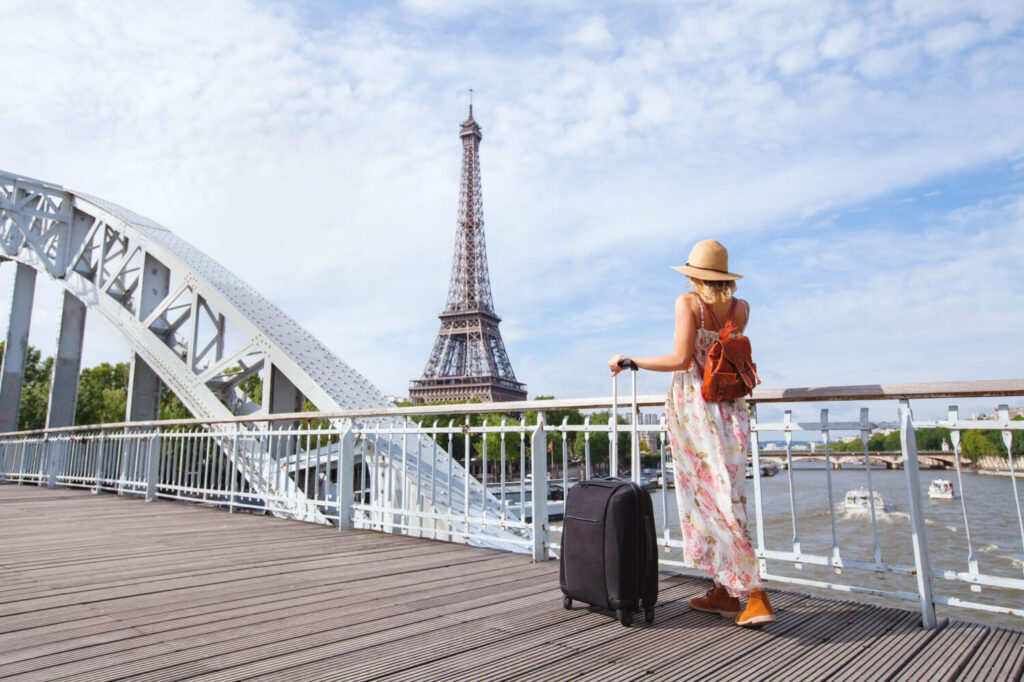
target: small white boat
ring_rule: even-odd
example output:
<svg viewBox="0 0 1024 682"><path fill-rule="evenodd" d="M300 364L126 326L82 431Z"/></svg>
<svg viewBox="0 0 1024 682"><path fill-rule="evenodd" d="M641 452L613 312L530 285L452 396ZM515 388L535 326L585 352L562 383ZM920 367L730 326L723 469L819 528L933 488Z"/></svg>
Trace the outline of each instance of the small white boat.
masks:
<svg viewBox="0 0 1024 682"><path fill-rule="evenodd" d="M954 494L953 485L951 481L944 479L933 479L929 485L928 496L932 499L954 499Z"/></svg>
<svg viewBox="0 0 1024 682"><path fill-rule="evenodd" d="M878 512L885 512L885 504L880 494L876 491L869 492L866 488L855 488L847 491L845 497L845 508L850 511L865 511L869 510L873 507Z"/></svg>

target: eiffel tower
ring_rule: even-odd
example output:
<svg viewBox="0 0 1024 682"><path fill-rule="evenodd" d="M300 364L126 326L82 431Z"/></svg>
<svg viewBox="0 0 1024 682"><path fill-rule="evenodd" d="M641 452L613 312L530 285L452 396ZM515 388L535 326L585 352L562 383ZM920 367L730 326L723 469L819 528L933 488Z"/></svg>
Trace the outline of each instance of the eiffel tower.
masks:
<svg viewBox="0 0 1024 682"><path fill-rule="evenodd" d="M410 399L415 404L476 399L488 402L526 399L526 385L517 381L509 360L498 328L501 320L495 313L491 293L485 243L480 178L479 145L482 138L481 129L473 117L472 102L470 102L468 119L461 124L460 137L463 149L456 241L446 306L440 316L441 326L421 378L410 382Z"/></svg>

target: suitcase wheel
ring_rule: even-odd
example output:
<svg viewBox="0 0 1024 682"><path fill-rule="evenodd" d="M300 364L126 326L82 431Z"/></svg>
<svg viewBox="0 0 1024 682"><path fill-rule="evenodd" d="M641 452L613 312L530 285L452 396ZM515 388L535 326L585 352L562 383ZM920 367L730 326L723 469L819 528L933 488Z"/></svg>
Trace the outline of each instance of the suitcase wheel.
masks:
<svg viewBox="0 0 1024 682"><path fill-rule="evenodd" d="M563 607L568 610L572 608L572 600L571 598L567 596L563 596Z"/></svg>
<svg viewBox="0 0 1024 682"><path fill-rule="evenodd" d="M623 609L618 609L616 613L619 621L623 627L631 627L633 621L633 617L632 613L627 611Z"/></svg>
<svg viewBox="0 0 1024 682"><path fill-rule="evenodd" d="M653 623L655 618L654 609L650 608L644 611L645 622L649 624Z"/></svg>

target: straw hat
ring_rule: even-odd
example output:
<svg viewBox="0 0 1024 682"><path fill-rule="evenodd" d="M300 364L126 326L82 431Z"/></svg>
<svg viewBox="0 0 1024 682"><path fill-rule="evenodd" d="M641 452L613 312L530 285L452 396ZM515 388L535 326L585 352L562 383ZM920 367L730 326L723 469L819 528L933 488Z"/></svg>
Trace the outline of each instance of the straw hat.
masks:
<svg viewBox="0 0 1024 682"><path fill-rule="evenodd" d="M710 239L695 243L684 266L671 266L673 269L697 279L708 281L720 281L741 279L742 276L728 271L728 253L725 247L716 240Z"/></svg>

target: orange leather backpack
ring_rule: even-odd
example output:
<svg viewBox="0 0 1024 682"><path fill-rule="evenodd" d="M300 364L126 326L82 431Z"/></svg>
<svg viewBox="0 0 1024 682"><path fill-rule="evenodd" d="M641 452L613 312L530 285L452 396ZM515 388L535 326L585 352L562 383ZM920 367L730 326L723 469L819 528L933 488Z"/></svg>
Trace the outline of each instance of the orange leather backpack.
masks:
<svg viewBox="0 0 1024 682"><path fill-rule="evenodd" d="M737 302L733 299L725 326L718 319L709 305L707 309L715 323L720 329L718 338L713 341L708 353L706 362L702 370L702 394L706 402L722 402L739 398L749 395L760 381L752 358L750 341L732 321Z"/></svg>

